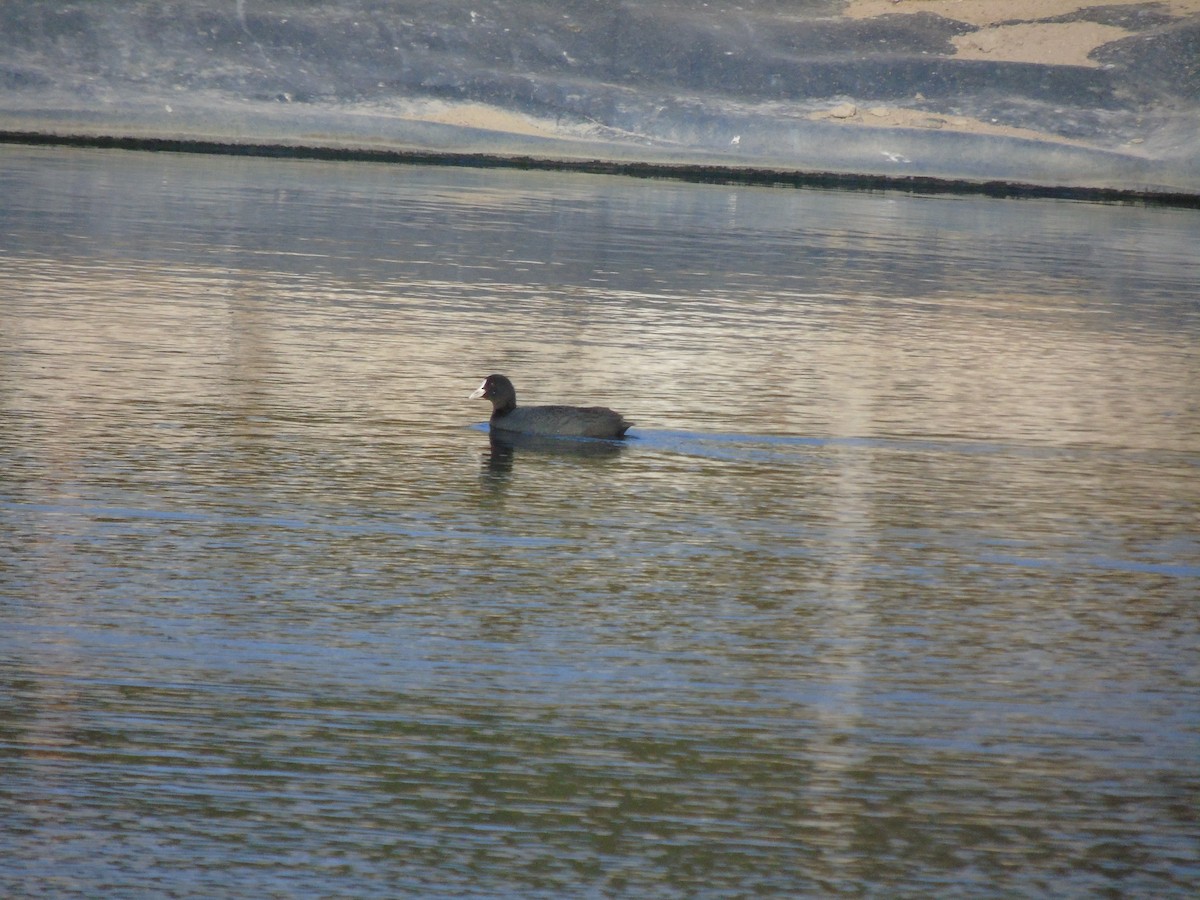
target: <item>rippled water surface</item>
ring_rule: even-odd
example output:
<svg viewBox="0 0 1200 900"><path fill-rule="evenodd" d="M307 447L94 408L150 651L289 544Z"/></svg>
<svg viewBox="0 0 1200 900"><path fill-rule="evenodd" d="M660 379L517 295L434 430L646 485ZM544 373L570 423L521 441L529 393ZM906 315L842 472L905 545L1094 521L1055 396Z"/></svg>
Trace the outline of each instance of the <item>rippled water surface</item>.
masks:
<svg viewBox="0 0 1200 900"><path fill-rule="evenodd" d="M1176 210L725 187L526 173L5 148L0 164L0 895L49 897L492 896L1189 896L1200 879L1200 393L1197 213ZM636 422L629 441L490 444L484 406L465 397L492 370L510 374L523 402L605 403Z"/></svg>

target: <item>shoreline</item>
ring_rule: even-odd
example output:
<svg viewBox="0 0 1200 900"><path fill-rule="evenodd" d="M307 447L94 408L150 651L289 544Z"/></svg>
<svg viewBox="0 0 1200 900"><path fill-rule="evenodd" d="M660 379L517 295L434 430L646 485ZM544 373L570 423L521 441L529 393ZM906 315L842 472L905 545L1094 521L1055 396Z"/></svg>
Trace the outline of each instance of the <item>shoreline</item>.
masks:
<svg viewBox="0 0 1200 900"><path fill-rule="evenodd" d="M138 137L107 134L62 134L49 132L0 130L0 145L12 145L265 158L502 169L608 175L700 183L873 192L894 191L913 194L979 196L1001 199L1056 199L1111 204L1123 204L1200 209L1200 193L1166 190L1042 184L1010 180L950 178L922 175L894 175L715 164L646 162L461 151L440 151L324 145L315 143L259 142L197 138Z"/></svg>

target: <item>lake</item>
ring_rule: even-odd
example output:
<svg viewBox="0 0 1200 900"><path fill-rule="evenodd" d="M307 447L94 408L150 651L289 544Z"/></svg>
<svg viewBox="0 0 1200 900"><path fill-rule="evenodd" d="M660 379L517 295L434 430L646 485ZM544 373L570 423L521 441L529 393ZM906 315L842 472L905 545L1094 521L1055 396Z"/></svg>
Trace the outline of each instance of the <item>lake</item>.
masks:
<svg viewBox="0 0 1200 900"><path fill-rule="evenodd" d="M1195 210L690 184L598 176L4 146L0 160L0 893L29 897L280 897L1191 896L1200 877L1200 268ZM613 406L635 423L627 441L491 442L485 403L465 399L491 371L511 376L521 402Z"/></svg>

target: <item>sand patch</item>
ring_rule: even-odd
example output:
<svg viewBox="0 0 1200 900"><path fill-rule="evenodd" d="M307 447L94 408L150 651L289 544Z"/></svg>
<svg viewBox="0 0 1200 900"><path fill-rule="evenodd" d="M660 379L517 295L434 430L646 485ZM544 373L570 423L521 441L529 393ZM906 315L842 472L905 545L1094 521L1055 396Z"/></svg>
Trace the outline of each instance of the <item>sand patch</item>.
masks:
<svg viewBox="0 0 1200 900"><path fill-rule="evenodd" d="M1075 66L1098 67L1098 63L1088 57L1091 52L1102 45L1128 36L1132 33L1123 28L1086 22L1072 23L1031 23L985 28L973 33L955 36L952 41L956 49L955 58Z"/></svg>
<svg viewBox="0 0 1200 900"><path fill-rule="evenodd" d="M810 112L806 118L815 121L831 121L864 128L908 128L951 131L1019 138L1078 146L1090 146L1085 142L1073 140L1039 131L1015 127L967 116L943 115L917 109L878 106L860 107L850 103L843 103L829 109ZM1127 152L1133 152L1135 148L1128 146L1121 148ZM905 161L898 157L892 161Z"/></svg>
<svg viewBox="0 0 1200 900"><path fill-rule="evenodd" d="M1128 5L1128 3L1108 3L1085 0L850 0L844 13L846 17L859 19L885 15L931 12L944 17L978 26L986 26L1003 22L1026 21L1038 21L1071 13L1084 8ZM1157 5L1169 14L1180 16L1200 13L1200 0L1159 0Z"/></svg>
<svg viewBox="0 0 1200 900"><path fill-rule="evenodd" d="M422 104L405 112L404 118L420 121L537 137L560 137L563 133L551 123L510 111L478 103L454 104L444 103Z"/></svg>
<svg viewBox="0 0 1200 900"><path fill-rule="evenodd" d="M850 0L844 14L848 17L861 19L882 15L899 15L928 12L979 27L977 31L954 38L955 58L1042 64L1094 67L1099 65L1088 57L1098 47L1129 36L1132 32L1124 28L1085 21L1063 23L1043 21L1086 8L1126 5L1082 0ZM1166 12L1180 16L1200 13L1200 0L1162 0L1156 4Z"/></svg>

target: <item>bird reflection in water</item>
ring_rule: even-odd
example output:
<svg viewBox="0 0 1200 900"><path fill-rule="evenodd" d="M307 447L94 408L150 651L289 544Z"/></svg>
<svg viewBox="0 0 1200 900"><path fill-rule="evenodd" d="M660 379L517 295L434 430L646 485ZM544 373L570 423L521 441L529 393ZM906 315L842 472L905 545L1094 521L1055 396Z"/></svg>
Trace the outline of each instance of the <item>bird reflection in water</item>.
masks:
<svg viewBox="0 0 1200 900"><path fill-rule="evenodd" d="M554 437L530 435L492 430L489 434L489 449L482 454L482 467L485 475L507 477L513 470L514 461L518 456L534 454L584 460L600 460L617 458L628 446L625 441L588 438Z"/></svg>

